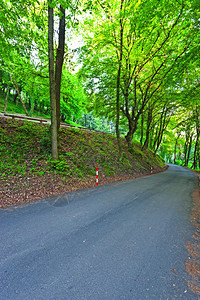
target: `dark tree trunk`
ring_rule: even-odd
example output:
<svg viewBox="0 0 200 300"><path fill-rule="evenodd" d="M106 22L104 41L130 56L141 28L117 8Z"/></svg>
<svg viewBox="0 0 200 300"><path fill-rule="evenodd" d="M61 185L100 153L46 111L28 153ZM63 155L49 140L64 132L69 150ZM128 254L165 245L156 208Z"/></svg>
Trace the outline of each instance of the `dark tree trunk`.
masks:
<svg viewBox="0 0 200 300"><path fill-rule="evenodd" d="M55 82L54 61L54 50L53 41L54 25L53 10L54 9L49 6L48 7L48 46L49 66L49 77L50 91L51 111L51 133L52 153L52 158L57 160L58 158L58 141L57 124L56 103L56 97ZM50 0L50 4L52 1Z"/></svg>
<svg viewBox="0 0 200 300"><path fill-rule="evenodd" d="M200 127L200 115L199 111L200 113L199 105L196 105L196 112L195 110L196 114L196 132L197 136L196 141L196 147L197 159L199 170L200 168L200 150L199 143Z"/></svg>
<svg viewBox="0 0 200 300"><path fill-rule="evenodd" d="M141 147L143 144L143 139L144 127L143 129L144 125L144 113L142 113L141 118L141 132L140 143Z"/></svg>
<svg viewBox="0 0 200 300"><path fill-rule="evenodd" d="M17 107L17 99L18 95L16 91L15 92L13 99L14 105L15 103Z"/></svg>
<svg viewBox="0 0 200 300"><path fill-rule="evenodd" d="M119 124L120 108L120 81L121 67L121 63L119 63L118 73L117 78L117 87L116 104L116 133L118 145L119 151L121 156L121 144L120 139Z"/></svg>
<svg viewBox="0 0 200 300"><path fill-rule="evenodd" d="M125 137L128 144L128 148L130 153L133 153L133 136L137 129L138 123L139 113L134 119L132 118L128 118L129 122L129 130Z"/></svg>
<svg viewBox="0 0 200 300"><path fill-rule="evenodd" d="M120 156L121 156L122 149L121 145L119 127L120 107L120 90L121 72L122 65L123 51L123 25L122 18L120 18L120 45L119 62L117 78L116 96L116 133L118 145ZM121 2L120 11L122 12L124 0L121 0Z"/></svg>
<svg viewBox="0 0 200 300"><path fill-rule="evenodd" d="M178 140L180 136L180 135L179 133L175 141L174 155L174 164L176 164L177 148L178 142Z"/></svg>
<svg viewBox="0 0 200 300"><path fill-rule="evenodd" d="M198 141L198 137L197 137L195 145L194 155L193 164L193 168L196 169L197 167L197 155Z"/></svg>
<svg viewBox="0 0 200 300"><path fill-rule="evenodd" d="M125 137L128 145L129 152L132 153L133 153L133 140L132 142L133 138L133 135L134 131L132 122L129 122L129 130Z"/></svg>
<svg viewBox="0 0 200 300"><path fill-rule="evenodd" d="M189 141L188 150L186 160L186 166L188 166L190 155L192 144L192 136L191 134Z"/></svg>
<svg viewBox="0 0 200 300"><path fill-rule="evenodd" d="M183 165L186 166L187 166L187 155L188 151L189 139L189 134L187 129L186 133L186 137L184 147L184 161Z"/></svg>
<svg viewBox="0 0 200 300"><path fill-rule="evenodd" d="M65 11L60 4L60 11L62 15L59 22L59 35L58 46L56 56L55 76L55 80L56 104L57 124L57 130L59 130L60 124L60 95L61 83L62 69L64 57L65 36Z"/></svg>
<svg viewBox="0 0 200 300"><path fill-rule="evenodd" d="M149 108L148 113L147 126L146 133L146 137L143 147L143 149L147 149L149 145L150 130L151 130L152 117L153 109L151 108Z"/></svg>
<svg viewBox="0 0 200 300"><path fill-rule="evenodd" d="M169 119L167 122L167 115L168 109L164 108L166 107L164 105L163 111L161 115L160 124L160 128L159 128L157 137L154 143L155 154L156 154L160 145L162 141L164 131L166 128L169 122Z"/></svg>

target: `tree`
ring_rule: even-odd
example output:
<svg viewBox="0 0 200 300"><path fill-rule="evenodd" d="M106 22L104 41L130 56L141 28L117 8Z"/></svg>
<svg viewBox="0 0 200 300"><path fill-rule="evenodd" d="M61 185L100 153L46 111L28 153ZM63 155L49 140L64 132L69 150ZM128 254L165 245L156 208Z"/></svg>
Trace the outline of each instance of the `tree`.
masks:
<svg viewBox="0 0 200 300"><path fill-rule="evenodd" d="M191 21L187 16L189 8L188 2L180 4L178 1L169 4L158 1L146 1L144 0L140 2L134 1L113 1L112 7L108 1L98 2L101 9L96 15L92 25L95 30L87 36L86 40L89 41L88 49L92 54L98 56L89 63L91 68L96 70L96 76L99 80L95 83L96 89L95 94L101 92L100 86L105 87L105 95L108 90L108 86L107 77L110 76L112 95L116 92L116 119L122 121L125 117L128 130L126 138L130 151L133 149L132 141L133 137L137 130L139 121L146 109L156 96L168 75L178 63L180 59L186 52L193 38L193 34L189 28ZM114 71L109 62L109 56L118 72ZM116 76L117 86L113 85L113 77ZM96 69L92 63L95 60L99 64ZM120 104L121 116L118 115L117 108ZM101 69L103 73L100 76L99 72ZM111 106L113 99L113 95L111 99ZM99 102L99 97L95 97Z"/></svg>
<svg viewBox="0 0 200 300"><path fill-rule="evenodd" d="M61 83L62 69L64 58L65 37L65 9L60 5L59 9L61 14L59 22L59 31L58 44L56 56L55 71L55 83L56 103L56 109L57 125L57 129L59 129L60 125L60 97Z"/></svg>
<svg viewBox="0 0 200 300"><path fill-rule="evenodd" d="M56 108L57 110L56 99L56 90L55 81L54 60L54 41L53 37L54 33L54 20L53 13L52 0L50 0L48 7L48 45L49 65L49 83L50 83L49 87L50 91L51 111L51 134L52 154L52 158L54 159L58 159L58 144L57 115Z"/></svg>

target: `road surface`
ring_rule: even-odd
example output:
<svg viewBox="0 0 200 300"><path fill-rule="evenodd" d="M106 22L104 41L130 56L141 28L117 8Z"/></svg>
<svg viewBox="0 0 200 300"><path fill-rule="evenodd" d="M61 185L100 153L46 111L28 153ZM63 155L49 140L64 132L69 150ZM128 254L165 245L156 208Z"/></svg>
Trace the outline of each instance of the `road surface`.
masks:
<svg viewBox="0 0 200 300"><path fill-rule="evenodd" d="M120 182L72 193L16 208L0 210L0 300L62 299L68 300L123 299L148 300L169 299L199 299L187 288L187 282L190 278L186 272L184 262L188 259L185 243L192 238L193 229L190 219L192 204L191 193L197 186L197 177L189 170L176 166L170 165L169 169L165 172L124 182Z"/></svg>

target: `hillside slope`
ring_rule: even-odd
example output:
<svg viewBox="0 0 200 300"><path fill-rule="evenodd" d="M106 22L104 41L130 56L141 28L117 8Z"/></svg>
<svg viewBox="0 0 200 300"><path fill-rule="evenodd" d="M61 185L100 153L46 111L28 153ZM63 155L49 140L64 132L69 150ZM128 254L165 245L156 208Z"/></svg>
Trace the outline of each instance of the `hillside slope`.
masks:
<svg viewBox="0 0 200 300"><path fill-rule="evenodd" d="M11 205L21 204L63 193L89 187L95 187L96 167L99 167L99 185L116 181L128 179L149 174L151 165L153 166L153 173L161 171L166 167L164 161L149 151L142 152L139 145L134 144L134 155L129 153L124 139L122 139L123 153L121 161L119 157L116 137L109 134L84 131L74 128L64 128L60 129L59 145L59 161L53 161L50 154L51 150L50 145L50 129L48 125L40 125L35 123L9 120L0 117L0 151L1 155L0 172L0 181L1 185L0 196L0 208L7 207Z"/></svg>

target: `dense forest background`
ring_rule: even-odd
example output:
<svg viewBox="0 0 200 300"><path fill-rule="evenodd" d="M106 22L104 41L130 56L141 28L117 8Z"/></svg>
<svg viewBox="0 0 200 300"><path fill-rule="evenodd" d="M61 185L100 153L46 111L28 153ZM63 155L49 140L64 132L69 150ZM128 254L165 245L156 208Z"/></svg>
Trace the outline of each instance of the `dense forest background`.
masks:
<svg viewBox="0 0 200 300"><path fill-rule="evenodd" d="M0 112L12 112L52 118L53 113L57 121L56 130L58 131L60 121L113 133L117 135L120 151L120 136L125 136L130 152L133 151L133 140L139 142L143 149L149 149L158 154L167 161L196 169L200 168L199 140L200 128L200 102L199 98L200 76L200 16L198 0L162 0L114 0L64 1L0 0Z"/></svg>

